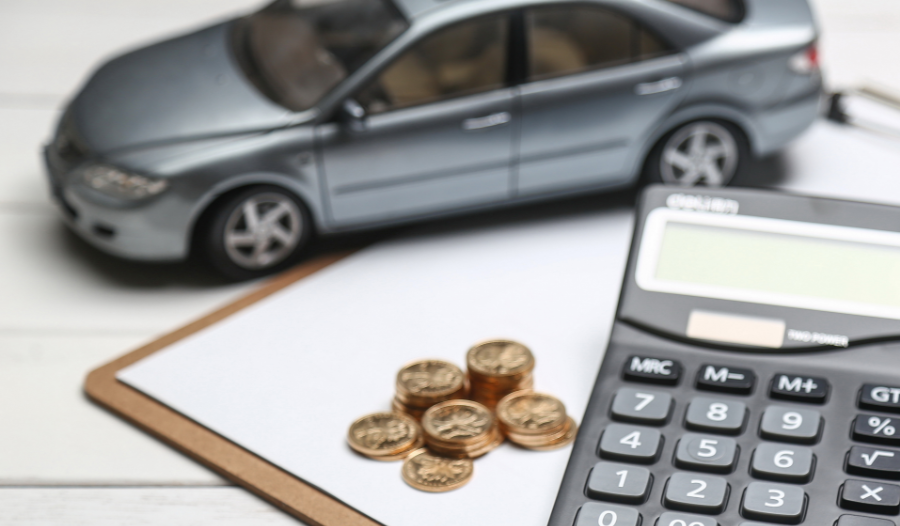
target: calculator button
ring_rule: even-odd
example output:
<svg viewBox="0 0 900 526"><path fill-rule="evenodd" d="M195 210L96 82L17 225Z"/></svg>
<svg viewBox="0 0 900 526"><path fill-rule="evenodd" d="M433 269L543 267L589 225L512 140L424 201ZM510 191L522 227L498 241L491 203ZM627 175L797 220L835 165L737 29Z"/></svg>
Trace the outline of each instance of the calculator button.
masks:
<svg viewBox="0 0 900 526"><path fill-rule="evenodd" d="M900 425L900 420L895 420L894 418L869 414L861 414L856 417L853 427L853 439L859 441L897 445L900 445L900 433L897 433L896 426Z"/></svg>
<svg viewBox="0 0 900 526"><path fill-rule="evenodd" d="M646 424L663 424L667 421L672 405L672 396L665 392L650 390L630 388L620 388L617 393L612 405L612 414L615 419Z"/></svg>
<svg viewBox="0 0 900 526"><path fill-rule="evenodd" d="M718 365L703 364L698 372L696 383L696 387L700 389L745 395L751 393L754 385L756 376L754 372L748 369L736 368Z"/></svg>
<svg viewBox="0 0 900 526"><path fill-rule="evenodd" d="M744 403L703 397L696 397L691 401L687 411L686 424L689 428L702 431L708 431L726 434L738 434L742 429L746 414L746 407Z"/></svg>
<svg viewBox="0 0 900 526"><path fill-rule="evenodd" d="M846 480L841 489L839 503L842 508L867 512L894 515L900 513L900 486L870 481L854 480Z"/></svg>
<svg viewBox="0 0 900 526"><path fill-rule="evenodd" d="M617 505L593 502L590 502L583 505L578 513L574 526L598 526L598 524L604 526L639 526L641 523L641 515L635 509Z"/></svg>
<svg viewBox="0 0 900 526"><path fill-rule="evenodd" d="M900 451L862 446L853 446L848 455L846 469L848 473L863 475L879 478L900 479Z"/></svg>
<svg viewBox="0 0 900 526"><path fill-rule="evenodd" d="M896 526L896 524L892 521L884 519L879 519L850 515L842 515L839 519L835 526Z"/></svg>
<svg viewBox="0 0 900 526"><path fill-rule="evenodd" d="M759 482L751 482L745 491L741 507L741 514L746 518L780 523L797 524L801 522L805 511L806 497L804 490L797 486Z"/></svg>
<svg viewBox="0 0 900 526"><path fill-rule="evenodd" d="M616 424L611 424L606 427L601 438L599 449L601 457L640 463L654 463L658 456L662 441L662 434L656 429Z"/></svg>
<svg viewBox="0 0 900 526"><path fill-rule="evenodd" d="M659 518L655 526L680 526L684 525L691 526L718 526L718 521L714 518L682 513L665 512Z"/></svg>
<svg viewBox="0 0 900 526"><path fill-rule="evenodd" d="M803 443L814 443L818 438L821 426L821 414L817 411L806 409L799 409L780 406L770 406L765 409L762 419L760 430L762 437L773 440Z"/></svg>
<svg viewBox="0 0 900 526"><path fill-rule="evenodd" d="M865 384L860 393L858 404L860 408L867 409L873 409L894 412L900 412L900 387L892 386L886 386L874 384Z"/></svg>
<svg viewBox="0 0 900 526"><path fill-rule="evenodd" d="M642 503L648 495L652 481L651 473L647 468L630 465L610 462L599 462L593 468L588 480L587 491L589 497L595 499L637 504Z"/></svg>
<svg viewBox="0 0 900 526"><path fill-rule="evenodd" d="M782 444L762 443L754 451L751 464L751 474L757 478L788 482L803 483L808 482L812 477L815 459L811 449L797 446L787 446Z"/></svg>
<svg viewBox="0 0 900 526"><path fill-rule="evenodd" d="M738 449L735 439L724 437L689 433L682 436L676 448L675 463L678 468L721 473L728 473L732 471L736 462Z"/></svg>
<svg viewBox="0 0 900 526"><path fill-rule="evenodd" d="M678 510L711 514L717 514L723 511L728 500L729 487L727 481L723 478L690 473L675 473L670 478L666 486L664 496L664 505L669 508Z"/></svg>
<svg viewBox="0 0 900 526"><path fill-rule="evenodd" d="M820 404L825 402L829 389L829 383L825 378L815 377L799 376L780 373L775 375L770 390L770 396L774 398L794 401Z"/></svg>
<svg viewBox="0 0 900 526"><path fill-rule="evenodd" d="M673 360L634 355L630 357L626 362L623 369L623 376L625 380L668 385L676 385L680 379L682 368L680 363Z"/></svg>

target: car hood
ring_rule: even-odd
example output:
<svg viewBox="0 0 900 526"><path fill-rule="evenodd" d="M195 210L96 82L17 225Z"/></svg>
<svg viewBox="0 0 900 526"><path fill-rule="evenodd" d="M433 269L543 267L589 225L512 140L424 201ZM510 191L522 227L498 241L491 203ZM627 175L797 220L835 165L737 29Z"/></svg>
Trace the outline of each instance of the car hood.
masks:
<svg viewBox="0 0 900 526"><path fill-rule="evenodd" d="M70 109L72 123L85 147L95 154L101 155L125 148L268 129L289 124L291 115L289 111L266 98L247 79L234 59L230 44L231 21L150 46L113 59L99 68L72 102Z"/></svg>

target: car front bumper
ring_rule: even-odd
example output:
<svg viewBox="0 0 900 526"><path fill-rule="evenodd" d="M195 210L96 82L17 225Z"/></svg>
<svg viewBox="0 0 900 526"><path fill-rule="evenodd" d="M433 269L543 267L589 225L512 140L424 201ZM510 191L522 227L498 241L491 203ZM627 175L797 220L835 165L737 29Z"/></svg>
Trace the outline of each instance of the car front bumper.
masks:
<svg viewBox="0 0 900 526"><path fill-rule="evenodd" d="M50 147L45 148L44 156L53 198L65 222L73 231L90 244L102 251L125 259L160 262L180 261L186 259L189 253L191 214L192 210L189 203L178 198L177 193L170 191L143 202L123 203L100 196L92 195L93 191L72 180L72 168L66 164Z"/></svg>

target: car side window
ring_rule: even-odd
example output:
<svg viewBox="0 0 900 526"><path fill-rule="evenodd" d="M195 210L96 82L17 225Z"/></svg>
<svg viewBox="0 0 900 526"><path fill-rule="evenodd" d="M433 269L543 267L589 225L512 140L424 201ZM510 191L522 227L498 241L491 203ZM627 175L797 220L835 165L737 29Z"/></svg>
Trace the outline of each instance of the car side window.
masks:
<svg viewBox="0 0 900 526"><path fill-rule="evenodd" d="M627 16L601 7L570 5L548 6L530 9L525 16L528 39L529 80L537 80L619 65L660 56L670 52L669 47L661 40Z"/></svg>
<svg viewBox="0 0 900 526"><path fill-rule="evenodd" d="M358 101L370 114L374 114L501 88L506 85L506 77L509 19L508 13L471 20L442 29L414 44L380 73L376 80L357 94Z"/></svg>

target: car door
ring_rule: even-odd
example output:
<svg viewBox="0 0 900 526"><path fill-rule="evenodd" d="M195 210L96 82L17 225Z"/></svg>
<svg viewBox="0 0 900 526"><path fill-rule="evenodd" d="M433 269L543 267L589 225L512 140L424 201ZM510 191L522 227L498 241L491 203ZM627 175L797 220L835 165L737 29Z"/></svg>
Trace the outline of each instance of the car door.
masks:
<svg viewBox="0 0 900 526"><path fill-rule="evenodd" d="M527 43L527 78L521 89L521 136L516 188L519 194L526 195L630 182L644 141L651 130L684 96L685 60L643 26L622 13L594 4L561 4L527 9L524 20Z"/></svg>
<svg viewBox="0 0 900 526"><path fill-rule="evenodd" d="M502 13L474 19L438 30L411 45L361 89L355 98L366 117L355 126L330 122L317 128L317 140L332 219L338 226L377 222L428 214L509 199L511 193L510 166L512 154L515 89L508 87L507 73L510 26L510 14Z"/></svg>

